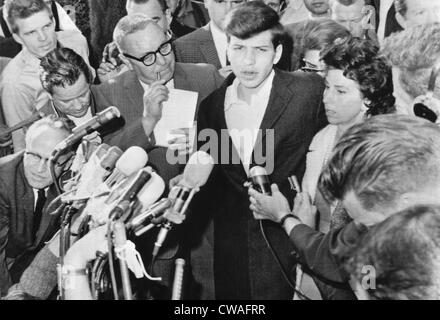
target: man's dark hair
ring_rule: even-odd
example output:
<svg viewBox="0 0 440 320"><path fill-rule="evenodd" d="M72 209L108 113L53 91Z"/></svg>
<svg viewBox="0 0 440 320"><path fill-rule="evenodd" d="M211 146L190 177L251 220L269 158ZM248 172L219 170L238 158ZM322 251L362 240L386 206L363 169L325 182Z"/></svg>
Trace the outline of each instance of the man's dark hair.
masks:
<svg viewBox="0 0 440 320"><path fill-rule="evenodd" d="M5 7L7 14L7 20L10 26L13 33L18 33L18 27L16 24L16 19L25 19L37 13L45 10L49 13L51 18L54 18L51 10L46 4L43 0L5 0Z"/></svg>
<svg viewBox="0 0 440 320"><path fill-rule="evenodd" d="M358 83L362 96L367 99L366 106L368 107L367 114L374 115L391 113L395 111L395 98L393 94L394 89L392 75L392 68L387 62L385 58L379 55L379 47L370 41L354 37L348 37L342 41L338 40L331 46L322 52L322 59L329 68L342 70L345 77Z"/></svg>
<svg viewBox="0 0 440 320"><path fill-rule="evenodd" d="M144 4L150 1L157 1L159 4L163 12L165 12L168 8L166 1L167 0L127 0L127 2L130 1L132 1L137 4Z"/></svg>
<svg viewBox="0 0 440 320"><path fill-rule="evenodd" d="M440 127L424 119L420 118L394 114L375 116L351 127L343 134L334 149L331 158L321 174L319 184L320 190L328 201L342 200L352 191L364 208L369 211L376 210L385 213L393 210L403 194L414 192L419 192L436 187L440 184Z"/></svg>
<svg viewBox="0 0 440 320"><path fill-rule="evenodd" d="M64 87L67 85L73 85L79 78L82 73L85 75L86 79L90 85L93 81L93 76L88 66L81 56L71 49L69 48L56 48L41 59L40 66L40 78L43 88L52 95L54 86L60 86Z"/></svg>
<svg viewBox="0 0 440 320"><path fill-rule="evenodd" d="M242 39L248 39L262 32L269 30L272 32L272 42L275 48L285 41L285 34L284 29L280 22L280 18L276 12L262 2L258 1L249 1L251 2L246 2L239 5L228 13L225 19L225 31L228 37L233 36Z"/></svg>
<svg viewBox="0 0 440 320"><path fill-rule="evenodd" d="M362 283L365 276L365 266L373 267L375 279L373 279L375 286L367 290L371 299L394 300L438 300L440 296L440 206L416 206L393 215L381 223L371 228L367 234L359 242L351 257L346 264L346 269L358 282Z"/></svg>

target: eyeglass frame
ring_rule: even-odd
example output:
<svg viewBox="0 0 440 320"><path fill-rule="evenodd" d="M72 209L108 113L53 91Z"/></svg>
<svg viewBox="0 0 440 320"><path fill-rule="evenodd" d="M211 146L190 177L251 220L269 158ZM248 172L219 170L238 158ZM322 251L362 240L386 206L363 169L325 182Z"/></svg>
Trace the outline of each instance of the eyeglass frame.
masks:
<svg viewBox="0 0 440 320"><path fill-rule="evenodd" d="M438 117L436 113L423 103L417 103L413 105L413 111L416 116L419 117L426 119L431 122L436 123ZM428 84L428 90L425 96L429 99L433 97L436 82L437 78L440 73L440 59L432 69L430 77Z"/></svg>
<svg viewBox="0 0 440 320"><path fill-rule="evenodd" d="M41 160L44 160L44 163L47 168L50 161L50 158L43 157L40 155L36 153L26 150L25 150L24 154L30 156L34 157L34 159L37 159L38 157L38 161L35 160L36 163L41 163ZM58 160L55 164L58 168L63 168L66 163L71 159L71 155L73 154L71 151L70 156L66 157L66 160L60 163Z"/></svg>
<svg viewBox="0 0 440 320"><path fill-rule="evenodd" d="M324 72L326 71L325 67L324 69L321 69L309 67L303 66L305 67L301 67L301 70L304 72ZM312 63L304 58L303 57L302 61L307 64L307 63L309 64L316 65Z"/></svg>
<svg viewBox="0 0 440 320"><path fill-rule="evenodd" d="M146 66L150 66L154 65L157 59L157 53L161 54L164 57L169 55L172 51L172 45L173 39L169 39L160 45L158 49L155 51L148 52L143 56L139 58L136 57L126 53L122 53L122 55L128 58L141 62ZM145 58L149 55L150 55L153 54L154 58L153 62L150 64L145 63ZM170 49L168 53L164 54L160 51L163 47L164 46L169 44L170 45Z"/></svg>

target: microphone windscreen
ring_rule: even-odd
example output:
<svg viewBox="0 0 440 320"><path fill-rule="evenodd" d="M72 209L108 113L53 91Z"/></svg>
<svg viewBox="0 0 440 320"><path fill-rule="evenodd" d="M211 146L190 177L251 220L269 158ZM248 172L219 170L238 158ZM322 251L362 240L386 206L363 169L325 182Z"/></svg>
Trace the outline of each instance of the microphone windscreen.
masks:
<svg viewBox="0 0 440 320"><path fill-rule="evenodd" d="M148 160L148 156L144 149L137 146L132 146L125 151L116 163L116 167L120 172L126 176L129 176L143 168L147 164Z"/></svg>
<svg viewBox="0 0 440 320"><path fill-rule="evenodd" d="M250 177L261 176L267 176L267 172L263 167L257 166L253 166L249 171L249 173Z"/></svg>
<svg viewBox="0 0 440 320"><path fill-rule="evenodd" d="M200 187L204 185L207 181L212 170L214 166L214 159L210 155L203 151L197 151L191 156L186 165L183 174L182 184L187 187L191 188Z"/></svg>
<svg viewBox="0 0 440 320"><path fill-rule="evenodd" d="M147 208L158 200L163 193L165 189L165 182L156 172L152 172L150 180L148 181L140 191L137 196L139 201L142 205L143 208Z"/></svg>
<svg viewBox="0 0 440 320"><path fill-rule="evenodd" d="M106 169L108 171L112 171L114 168L118 159L122 156L123 153L121 149L115 146L114 146L110 148L109 148L107 152L102 158L100 163L102 168Z"/></svg>

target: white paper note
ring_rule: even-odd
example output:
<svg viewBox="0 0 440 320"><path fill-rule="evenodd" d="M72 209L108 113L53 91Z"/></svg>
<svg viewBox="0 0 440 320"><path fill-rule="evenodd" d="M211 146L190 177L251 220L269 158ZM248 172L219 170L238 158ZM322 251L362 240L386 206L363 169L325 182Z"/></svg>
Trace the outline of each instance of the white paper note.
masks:
<svg viewBox="0 0 440 320"><path fill-rule="evenodd" d="M169 97L167 101L163 103L162 116L160 120L157 124L154 130L154 133L156 141L156 145L169 147L168 141L177 136L171 133L172 130L184 128L192 128L194 124L195 113L196 109L198 93L195 92L177 89L169 89Z"/></svg>

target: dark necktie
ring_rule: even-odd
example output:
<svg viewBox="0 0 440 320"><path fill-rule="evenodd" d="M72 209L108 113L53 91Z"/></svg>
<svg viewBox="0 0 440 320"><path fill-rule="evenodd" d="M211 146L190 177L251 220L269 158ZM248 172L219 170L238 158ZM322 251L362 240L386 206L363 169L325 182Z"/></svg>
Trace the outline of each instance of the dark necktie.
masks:
<svg viewBox="0 0 440 320"><path fill-rule="evenodd" d="M33 236L35 237L38 230L41 222L44 205L46 201L46 194L44 189L39 189L38 192L36 204L34 212L33 225Z"/></svg>

